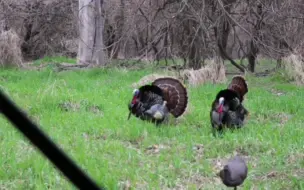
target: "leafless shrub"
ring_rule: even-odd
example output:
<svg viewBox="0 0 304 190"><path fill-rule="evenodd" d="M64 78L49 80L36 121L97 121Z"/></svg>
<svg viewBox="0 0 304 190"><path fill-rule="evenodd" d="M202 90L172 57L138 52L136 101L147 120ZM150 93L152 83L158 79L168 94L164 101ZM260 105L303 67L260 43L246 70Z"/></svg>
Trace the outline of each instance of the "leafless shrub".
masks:
<svg viewBox="0 0 304 190"><path fill-rule="evenodd" d="M304 83L304 60L302 56L300 55L292 54L288 56L283 58L283 66L286 72L288 77L292 80L296 82L296 84L301 85L303 85Z"/></svg>
<svg viewBox="0 0 304 190"><path fill-rule="evenodd" d="M66 47L66 40L75 40L78 34L77 25L77 18L75 14L77 10L74 8L78 5L76 0L65 1L55 0L25 0L21 1L17 0L9 0L5 1L0 1L0 10L3 14L0 14L0 21L5 21L4 28L8 29L12 29L16 31L21 41L21 49L24 59L36 59L48 55L54 55L58 54L63 55L69 55L71 54L70 50Z"/></svg>
<svg viewBox="0 0 304 190"><path fill-rule="evenodd" d="M182 73L182 77L186 79L190 85L195 86L197 86L203 84L207 82L218 83L224 83L226 80L225 70L224 65L220 62L219 62L214 59L207 61L208 62L206 66L198 70L188 69L190 70L184 70Z"/></svg>
<svg viewBox="0 0 304 190"><path fill-rule="evenodd" d="M226 60L228 60L236 67L244 73L247 68L254 73L257 56L262 55L268 58L279 59L292 51L292 49L303 41L303 25L301 19L303 19L303 4L298 0L266 1L268 0L254 1L229 0L207 1L198 1L146 0L141 1L137 0L126 1L116 0L108 4L106 9L107 19L105 29L107 30L106 45L112 58L132 58L136 57L140 60L147 59L153 61L163 59L167 62L167 59L179 59L183 60L185 68L200 69L204 64L204 60L213 58L219 56ZM241 66L234 61L235 58L248 59L249 64L248 68L244 65Z"/></svg>
<svg viewBox="0 0 304 190"><path fill-rule="evenodd" d="M63 39L62 44L62 48L66 50L65 51L63 54L68 56L75 57L76 57L76 56L78 49L78 40L76 38L73 38L69 39Z"/></svg>
<svg viewBox="0 0 304 190"><path fill-rule="evenodd" d="M9 31L2 31L0 34L0 64L3 66L21 66L22 64L22 55L20 47L21 47L21 42L19 37L16 33L16 32L12 30L7 30Z"/></svg>

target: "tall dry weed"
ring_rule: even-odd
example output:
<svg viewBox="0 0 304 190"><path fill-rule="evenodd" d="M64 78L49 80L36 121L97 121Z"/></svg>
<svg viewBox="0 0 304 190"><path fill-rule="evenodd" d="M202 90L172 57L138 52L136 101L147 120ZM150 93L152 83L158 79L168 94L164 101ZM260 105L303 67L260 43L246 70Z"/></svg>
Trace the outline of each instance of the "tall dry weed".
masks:
<svg viewBox="0 0 304 190"><path fill-rule="evenodd" d="M171 77L176 78L175 76L162 74L149 74L151 75L147 75L143 77L137 82L133 83L131 86L134 88L138 88L144 85L150 84L151 83L158 78L167 77Z"/></svg>
<svg viewBox="0 0 304 190"><path fill-rule="evenodd" d="M304 61L303 57L299 54L292 54L288 56L283 58L283 68L284 68L289 79L290 79L296 82L296 84L301 85L303 85L304 83Z"/></svg>
<svg viewBox="0 0 304 190"><path fill-rule="evenodd" d="M22 60L21 45L21 41L19 37L16 32L12 30L7 30L9 31L2 31L0 34L0 65L5 66L22 66Z"/></svg>
<svg viewBox="0 0 304 190"><path fill-rule="evenodd" d="M218 83L222 83L226 82L225 66L220 62L222 61L215 59L213 59L208 61L206 66L201 68L202 69L196 70L190 69L182 71L182 76L187 82L188 80L189 85L196 86L203 84L207 82Z"/></svg>

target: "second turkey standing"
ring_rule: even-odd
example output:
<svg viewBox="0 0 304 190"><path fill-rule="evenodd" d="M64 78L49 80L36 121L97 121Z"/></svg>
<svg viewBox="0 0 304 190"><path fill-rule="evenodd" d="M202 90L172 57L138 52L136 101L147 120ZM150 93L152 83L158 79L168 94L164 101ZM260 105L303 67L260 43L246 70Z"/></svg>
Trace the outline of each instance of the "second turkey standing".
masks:
<svg viewBox="0 0 304 190"><path fill-rule="evenodd" d="M211 123L214 136L217 129L221 133L225 126L229 127L236 127L238 128L244 126L244 121L246 117L249 113L247 109L243 105L244 96L248 91L248 87L245 79L241 76L234 76L231 82L226 89L222 90L217 94L215 99L212 104L210 115Z"/></svg>

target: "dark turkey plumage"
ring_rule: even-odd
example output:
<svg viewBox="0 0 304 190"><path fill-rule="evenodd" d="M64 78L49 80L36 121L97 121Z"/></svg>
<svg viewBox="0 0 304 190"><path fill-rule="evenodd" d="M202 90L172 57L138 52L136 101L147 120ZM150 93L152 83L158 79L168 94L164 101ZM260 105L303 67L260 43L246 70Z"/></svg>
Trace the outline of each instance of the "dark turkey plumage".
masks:
<svg viewBox="0 0 304 190"><path fill-rule="evenodd" d="M235 76L232 80L227 89L221 90L216 96L215 100L213 101L210 113L211 125L212 125L213 133L217 130L221 132L226 125L228 128L235 127L239 128L244 125L244 121L246 117L249 113L242 103L244 99L245 94L248 92L248 88L247 84L245 80L242 76Z"/></svg>
<svg viewBox="0 0 304 190"><path fill-rule="evenodd" d="M183 84L178 80L173 78L167 77L156 79L151 85L147 85L143 86L138 89L135 89L132 100L128 107L130 112L129 117L133 115L143 120L148 120L159 124L168 119L169 113L170 113L176 118L183 114L187 106L188 100L187 91Z"/></svg>

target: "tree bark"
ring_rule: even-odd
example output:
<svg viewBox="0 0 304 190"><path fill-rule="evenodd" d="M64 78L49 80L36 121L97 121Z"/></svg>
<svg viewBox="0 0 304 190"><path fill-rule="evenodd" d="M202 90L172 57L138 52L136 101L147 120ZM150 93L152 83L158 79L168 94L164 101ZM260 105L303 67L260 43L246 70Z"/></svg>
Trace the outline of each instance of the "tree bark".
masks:
<svg viewBox="0 0 304 190"><path fill-rule="evenodd" d="M101 66L106 65L106 63L103 40L103 35L104 19L102 14L102 10L103 0L79 0L79 37L78 60L78 64L91 65L97 65Z"/></svg>
<svg viewBox="0 0 304 190"><path fill-rule="evenodd" d="M230 61L232 65L233 65L237 68L242 72L245 72L245 69L241 66L237 64L227 52L226 50L230 31L230 26L226 19L225 21L224 19L223 19L220 24L219 28L215 27L214 26L214 30L215 36L217 40L217 44L221 58L224 60L226 59Z"/></svg>
<svg viewBox="0 0 304 190"><path fill-rule="evenodd" d="M188 68L193 68L191 69L197 70L201 68L201 55L199 52L200 46L199 35L201 35L201 31L199 28L197 34L195 30L196 29L199 27L197 22L189 19L188 24L189 29L188 34L188 46L189 50L188 57Z"/></svg>
<svg viewBox="0 0 304 190"><path fill-rule="evenodd" d="M124 28L125 18L125 13L124 15L125 9L125 0L120 0L120 8L119 15L116 20L117 29L115 37L115 40L116 44L114 44L113 53L113 58L116 59L117 59L120 53L122 45L123 45L122 41L123 35L123 31L125 27ZM125 55L124 56L125 58Z"/></svg>
<svg viewBox="0 0 304 190"><path fill-rule="evenodd" d="M237 68L242 72L245 72L245 69L234 61L227 51L227 47L229 35L231 31L231 25L229 22L229 18L226 16L224 15L230 13L231 6L235 1L236 0L232 0L230 1L223 1L224 4L222 8L225 14L221 15L218 15L219 19L219 23L217 27L216 25L214 28L214 34L217 41L217 45L219 52L219 54L223 60L229 60L233 66L234 65ZM214 6L212 7L215 13L216 8L216 5L212 5Z"/></svg>
<svg viewBox="0 0 304 190"><path fill-rule="evenodd" d="M250 42L250 48L247 59L248 59L248 70L253 73L255 72L256 63L256 59L259 52L259 50L257 46L258 41L260 38L260 31L262 27L263 23L263 19L262 17L263 11L263 7L261 3L258 3L257 8L257 12L258 16L257 19L256 24L254 27L253 37Z"/></svg>

